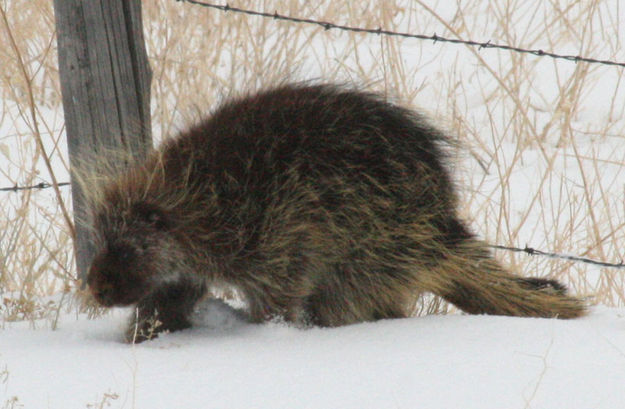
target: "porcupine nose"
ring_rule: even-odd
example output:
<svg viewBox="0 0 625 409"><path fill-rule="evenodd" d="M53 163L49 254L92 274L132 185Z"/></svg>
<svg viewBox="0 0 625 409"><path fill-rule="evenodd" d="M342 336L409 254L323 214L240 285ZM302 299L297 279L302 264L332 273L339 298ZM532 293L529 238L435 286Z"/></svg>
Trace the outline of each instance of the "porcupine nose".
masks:
<svg viewBox="0 0 625 409"><path fill-rule="evenodd" d="M103 275L102 272L97 269L94 263L89 270L87 278L87 283L92 294L98 302L106 306L112 304L114 290L112 285L102 280Z"/></svg>
<svg viewBox="0 0 625 409"><path fill-rule="evenodd" d="M109 285L104 285L94 291L94 295L95 297L101 304L106 305L110 305L112 304L113 292L113 287Z"/></svg>

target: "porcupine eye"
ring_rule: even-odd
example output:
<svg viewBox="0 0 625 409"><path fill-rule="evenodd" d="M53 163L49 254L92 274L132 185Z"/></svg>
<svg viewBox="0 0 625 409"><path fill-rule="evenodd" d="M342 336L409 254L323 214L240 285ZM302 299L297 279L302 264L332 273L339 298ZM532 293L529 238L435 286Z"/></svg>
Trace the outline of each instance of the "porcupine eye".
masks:
<svg viewBox="0 0 625 409"><path fill-rule="evenodd" d="M152 225L161 230L165 228L165 224L161 215L161 214L154 210L152 211L151 211L145 216L147 221Z"/></svg>
<svg viewBox="0 0 625 409"><path fill-rule="evenodd" d="M165 218L162 212L154 206L146 204L135 205L135 210L143 221L159 230L163 230L167 228L167 225L165 221Z"/></svg>
<svg viewBox="0 0 625 409"><path fill-rule="evenodd" d="M111 251L114 253L118 256L119 260L124 263L128 263L134 255L133 249L128 246L121 246L116 248L115 248Z"/></svg>

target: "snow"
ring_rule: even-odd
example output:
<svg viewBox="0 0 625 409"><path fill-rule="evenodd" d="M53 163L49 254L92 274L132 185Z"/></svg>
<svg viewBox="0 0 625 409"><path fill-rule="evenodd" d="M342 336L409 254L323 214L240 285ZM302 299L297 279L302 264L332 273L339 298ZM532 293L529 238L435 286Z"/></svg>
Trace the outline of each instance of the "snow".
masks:
<svg viewBox="0 0 625 409"><path fill-rule="evenodd" d="M16 397L24 408L80 408L101 403L107 393L111 408L358 408L509 408L619 408L625 401L625 309L594 308L588 317L570 321L506 317L453 315L378 321L337 328L295 328L283 323L249 324L230 308L210 300L201 309L193 328L134 346L121 343L120 339L128 311L117 310L103 318L90 320L64 316L57 331L29 329L26 323L8 323L0 338L0 372L5 371L7 380L0 387L0 402Z"/></svg>

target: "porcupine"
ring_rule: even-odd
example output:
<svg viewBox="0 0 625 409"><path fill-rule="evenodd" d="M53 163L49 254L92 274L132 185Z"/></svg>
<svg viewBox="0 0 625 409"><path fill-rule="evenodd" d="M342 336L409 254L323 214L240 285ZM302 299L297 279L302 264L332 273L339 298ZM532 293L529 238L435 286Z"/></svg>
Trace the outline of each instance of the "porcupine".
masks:
<svg viewBox="0 0 625 409"><path fill-rule="evenodd" d="M457 198L449 172L445 169L447 137L420 115L370 93L333 85L288 84L228 101L202 121L161 144L142 161L113 176L90 195L96 251L87 279L92 294L103 306L136 305L137 313L126 334L127 341L143 341L163 332L190 327L189 315L212 284L227 284L239 290L246 299L251 320L259 322L279 315L287 321L323 326L334 326L410 315L416 299L423 292L435 293L467 313L539 317L576 318L585 312L583 300L567 295L565 287L555 280L514 276L493 258L487 245L475 237L457 215ZM148 330L155 316L160 324L155 331Z"/></svg>

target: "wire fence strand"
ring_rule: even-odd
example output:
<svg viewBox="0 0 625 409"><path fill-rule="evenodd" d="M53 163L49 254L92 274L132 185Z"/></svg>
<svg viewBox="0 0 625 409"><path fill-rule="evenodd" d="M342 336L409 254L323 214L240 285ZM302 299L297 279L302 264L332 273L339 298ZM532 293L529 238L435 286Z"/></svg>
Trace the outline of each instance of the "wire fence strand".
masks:
<svg viewBox="0 0 625 409"><path fill-rule="evenodd" d="M431 35L397 32L380 28L372 29L343 25L311 19L294 17L283 15L276 12L269 13L235 7L228 4L220 5L194 0L175 0L209 8L216 9L225 12L230 12L303 24L318 25L326 30L335 29L345 31L417 39L445 43L460 44L479 47L479 49L497 49L534 55L540 57L549 57L555 59L561 59L577 63L582 62L593 64L599 64L611 66L625 67L625 62L595 59L576 55L564 55L537 49L526 49L503 44L497 44L490 41L482 42L442 37L435 33ZM493 249L515 252L521 252L533 256L540 256L555 259L560 259L604 267L621 269L625 268L624 262L612 263L596 260L584 257L575 256L543 251L527 246L522 248L498 245L488 245ZM17 186L0 188L0 192L15 192L27 190L40 190L53 187L53 185L46 182L42 182L31 186ZM69 186L70 182L61 182L58 186Z"/></svg>
<svg viewBox="0 0 625 409"><path fill-rule="evenodd" d="M21 186L15 185L11 187L6 187L0 188L0 192L15 192L27 190L39 190L51 188L55 185L45 182L42 182L35 185L27 186ZM65 186L69 186L71 184L68 182L62 182L57 184L57 186L61 187Z"/></svg>
<svg viewBox="0 0 625 409"><path fill-rule="evenodd" d="M431 35L398 32L381 28L373 29L343 25L328 22L305 18L294 17L280 14L276 11L274 13L270 13L230 6L227 2L224 6L195 0L174 0L178 2L184 2L208 8L216 9L225 12L230 12L303 24L320 26L326 30L335 29L343 31L417 39L443 43L461 44L471 46L475 46L480 49L497 49L533 55L540 57L547 57L575 62L576 63L581 62L611 66L616 66L625 68L625 62L591 58L577 55L567 55L541 50L543 49L528 49L502 44L493 43L489 40L484 42L479 41L448 38L440 36L435 33Z"/></svg>
<svg viewBox="0 0 625 409"><path fill-rule="evenodd" d="M625 264L623 260L618 263L611 263L583 257L568 255L544 251L533 248L526 245L524 248L513 247L500 245L489 245L490 248L500 250L525 253L533 256L535 255L555 259L560 259L594 265L607 268L625 269ZM27 186L20 186L16 185L11 187L6 187L0 188L0 192L15 192L27 190L40 190L53 187L53 185L46 182L42 182L35 185ZM57 184L59 187L70 186L70 182L62 182Z"/></svg>
<svg viewBox="0 0 625 409"><path fill-rule="evenodd" d="M529 247L521 248L498 245L490 245L491 248L496 249L514 252L522 252L531 255L536 255L556 259L560 259L594 265L604 267L621 269L625 267L624 262L614 263L605 262L583 257L547 252Z"/></svg>

